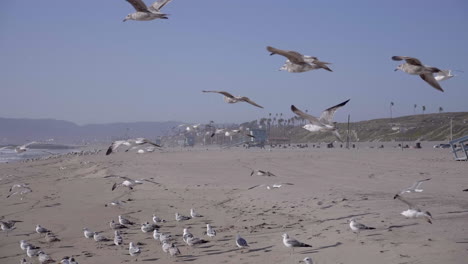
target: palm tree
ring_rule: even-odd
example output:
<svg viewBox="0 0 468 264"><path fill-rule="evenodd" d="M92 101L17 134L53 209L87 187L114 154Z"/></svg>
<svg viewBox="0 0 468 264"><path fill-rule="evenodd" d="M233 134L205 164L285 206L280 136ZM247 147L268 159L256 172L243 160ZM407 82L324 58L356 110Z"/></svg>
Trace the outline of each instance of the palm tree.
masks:
<svg viewBox="0 0 468 264"><path fill-rule="evenodd" d="M439 113L442 113L443 112L443 108L441 107L439 107Z"/></svg>
<svg viewBox="0 0 468 264"><path fill-rule="evenodd" d="M416 114L416 112L417 104L414 104L414 112L413 110L414 114Z"/></svg>
<svg viewBox="0 0 468 264"><path fill-rule="evenodd" d="M394 106L394 102L391 102L390 105L390 114L392 120L392 107Z"/></svg>
<svg viewBox="0 0 468 264"><path fill-rule="evenodd" d="M426 108L423 104L422 109L422 114L424 114L424 113L426 109Z"/></svg>

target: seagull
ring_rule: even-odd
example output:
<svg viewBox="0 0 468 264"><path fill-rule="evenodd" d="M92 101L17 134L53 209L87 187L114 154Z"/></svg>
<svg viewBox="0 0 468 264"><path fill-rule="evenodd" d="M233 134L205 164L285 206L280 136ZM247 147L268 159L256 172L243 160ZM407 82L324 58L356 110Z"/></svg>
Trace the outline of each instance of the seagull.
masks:
<svg viewBox="0 0 468 264"><path fill-rule="evenodd" d="M226 131L225 134L226 137L233 136L242 132L243 132L242 134L249 137L254 138L256 137L252 135L250 135L250 134L239 129L233 129L235 130Z"/></svg>
<svg viewBox="0 0 468 264"><path fill-rule="evenodd" d="M36 229L35 229L37 233L42 234L44 234L51 231L43 227L38 224L37 226L36 224Z"/></svg>
<svg viewBox="0 0 468 264"><path fill-rule="evenodd" d="M171 240L171 235L169 234L160 233L159 235L159 239L161 243L163 243L167 242Z"/></svg>
<svg viewBox="0 0 468 264"><path fill-rule="evenodd" d="M457 76L453 74L452 75L452 70L442 70L439 72L435 73L434 79L435 77L436 81L442 81L447 80L451 78Z"/></svg>
<svg viewBox="0 0 468 264"><path fill-rule="evenodd" d="M88 228L83 228L84 236L89 239L94 237L94 232L89 230Z"/></svg>
<svg viewBox="0 0 468 264"><path fill-rule="evenodd" d="M141 253L141 249L137 246L135 246L133 242L130 242L129 247L129 252L131 256L137 256Z"/></svg>
<svg viewBox="0 0 468 264"><path fill-rule="evenodd" d="M298 262L304 262L306 264L313 264L313 261L311 257L306 257L301 261Z"/></svg>
<svg viewBox="0 0 468 264"><path fill-rule="evenodd" d="M49 263L53 263L56 261L52 259L49 255L42 251L39 251L38 254L38 259L41 264Z"/></svg>
<svg viewBox="0 0 468 264"><path fill-rule="evenodd" d="M50 243L55 242L61 241L56 235L49 231L48 233L47 231L45 238L46 242Z"/></svg>
<svg viewBox="0 0 468 264"><path fill-rule="evenodd" d="M32 264L30 262L26 262L28 261L24 258L23 257L20 261L20 264Z"/></svg>
<svg viewBox="0 0 468 264"><path fill-rule="evenodd" d="M115 230L114 235L114 244L117 246L119 246L123 244L123 239L119 231L117 230Z"/></svg>
<svg viewBox="0 0 468 264"><path fill-rule="evenodd" d="M181 215L179 213L175 213L175 217L176 221L180 222L181 221L185 221L191 219L190 217Z"/></svg>
<svg viewBox="0 0 468 264"><path fill-rule="evenodd" d="M6 232L6 236L8 236L8 232L13 230L17 228L15 227L14 227L17 222L21 222L23 221L14 220L11 220L7 221L0 221L0 226L2 230Z"/></svg>
<svg viewBox="0 0 468 264"><path fill-rule="evenodd" d="M295 247L311 247L313 246L300 242L297 240L293 238L290 238L288 234L285 233L282 235L283 239L283 243L286 247L291 248L294 250Z"/></svg>
<svg viewBox="0 0 468 264"><path fill-rule="evenodd" d="M172 256L176 256L181 254L180 250L176 247L174 243L171 243L169 248L168 249L170 255Z"/></svg>
<svg viewBox="0 0 468 264"><path fill-rule="evenodd" d="M401 191L400 191L399 195L401 195L405 193L422 192L423 192L423 189L419 189L421 185L423 182L431 180L431 178L427 178L429 179L425 179L417 181L410 187L406 188ZM395 196L394 198L396 198Z"/></svg>
<svg viewBox="0 0 468 264"><path fill-rule="evenodd" d="M37 256L39 251L41 250L37 248L33 248L30 246L29 245L26 249L26 254L27 252L28 257L33 258L31 257Z"/></svg>
<svg viewBox="0 0 468 264"><path fill-rule="evenodd" d="M135 8L136 12L131 14L127 15L123 21L124 22L128 20L147 21L158 19L168 19L167 14L161 13L159 10L172 0L158 0L153 3L150 7L147 7L145 3L141 0L126 0Z"/></svg>
<svg viewBox="0 0 468 264"><path fill-rule="evenodd" d="M238 248L242 249L246 247L249 247L246 240L243 238L238 234L236 236L236 244Z"/></svg>
<svg viewBox="0 0 468 264"><path fill-rule="evenodd" d="M27 151L29 146L35 144L39 143L37 142L34 141L30 142L26 144L19 146L13 147L15 146L8 146L0 148L0 150L5 149L14 149L16 153L21 153Z"/></svg>
<svg viewBox="0 0 468 264"><path fill-rule="evenodd" d="M313 116L303 112L297 108L293 105L291 105L291 110L297 115L302 118L307 119L310 123L303 126L303 128L309 131L314 132L320 131L321 132L326 132L328 131L333 133L337 137L339 141L343 142L337 128L336 129L335 122L332 121L335 113L339 108L347 104L350 99L324 110L321 115L318 119Z"/></svg>
<svg viewBox="0 0 468 264"><path fill-rule="evenodd" d="M124 145L130 147L130 148L138 145L149 144L150 144L157 147L161 147L161 146L145 138L134 138L136 139L120 140L114 141L109 147L106 152L106 155L110 155L111 153L116 151L116 150L119 146Z"/></svg>
<svg viewBox="0 0 468 264"><path fill-rule="evenodd" d="M304 72L321 68L331 72L334 72L326 65L331 63L321 61L316 57L309 56L305 56L295 51L291 51L283 50L275 48L268 46L267 49L272 55L276 54L284 56L288 59L284 65L279 70L285 70L289 72Z"/></svg>
<svg viewBox="0 0 468 264"><path fill-rule="evenodd" d="M110 241L109 240L109 239L102 235L98 232L94 232L93 237L96 242Z"/></svg>
<svg viewBox="0 0 468 264"><path fill-rule="evenodd" d="M128 177L124 176L109 175L104 177L105 178L115 177L120 178L125 180L121 183L114 183L112 187L112 191L120 187L126 187L130 189L131 190L133 190L133 187L140 184L143 184L144 181L149 182L155 184L160 184L156 182L151 180L145 179L140 179L134 180Z"/></svg>
<svg viewBox="0 0 468 264"><path fill-rule="evenodd" d="M191 208L190 213L191 217L194 218L199 217L203 217L203 215L201 215L195 212L193 208Z"/></svg>
<svg viewBox="0 0 468 264"><path fill-rule="evenodd" d="M160 218L154 214L153 213L153 217L152 219L155 224L158 223L164 223L167 221L165 220Z"/></svg>
<svg viewBox="0 0 468 264"><path fill-rule="evenodd" d="M208 91L204 90L201 92L208 93L218 93L224 95L224 101L231 104L239 102L245 102L257 107L262 108L264 108L251 100L247 97L243 96L234 96L231 94L225 91Z"/></svg>
<svg viewBox="0 0 468 264"><path fill-rule="evenodd" d="M418 207L406 200L398 194L394 196L394 199L397 199L408 205L409 209L402 212L401 214L406 217L409 218L417 218L421 217L425 219L428 223L432 224L432 216L430 212L426 211L424 212Z"/></svg>
<svg viewBox="0 0 468 264"><path fill-rule="evenodd" d="M269 171L259 170L259 169L257 170L252 170L250 176L253 176L256 172L256 175L261 176L277 176Z"/></svg>
<svg viewBox="0 0 468 264"><path fill-rule="evenodd" d="M369 230L376 229L373 227L369 227L363 224L359 223L354 219L356 218L350 218L352 219L348 220L349 224L350 227L353 232L357 234L358 237L360 231L363 230Z"/></svg>
<svg viewBox="0 0 468 264"><path fill-rule="evenodd" d="M123 225L134 225L134 222L131 221L125 218L124 218L120 215L118 215L119 223Z"/></svg>
<svg viewBox="0 0 468 264"><path fill-rule="evenodd" d="M6 198L8 198L14 195L15 195L19 194L21 198L19 199L22 200L23 200L25 194L32 192L32 189L27 185L29 184L15 184L10 188L9 193Z"/></svg>
<svg viewBox="0 0 468 264"><path fill-rule="evenodd" d="M203 239L191 236L192 237L188 236L190 237L187 237L185 241L188 246L198 245L199 244L208 243L208 241L204 240Z"/></svg>
<svg viewBox="0 0 468 264"><path fill-rule="evenodd" d="M109 224L111 229L119 229L128 228L124 225L119 223L117 223L113 220L111 220Z"/></svg>
<svg viewBox="0 0 468 264"><path fill-rule="evenodd" d="M143 233L147 233L152 232L156 229L160 227L159 226L155 224L151 224L148 222L146 222L141 225L141 230Z"/></svg>
<svg viewBox="0 0 468 264"><path fill-rule="evenodd" d="M212 238L216 236L216 230L211 227L210 224L207 224L206 226L207 228L206 235Z"/></svg>
<svg viewBox="0 0 468 264"><path fill-rule="evenodd" d="M425 65L423 65L419 59L411 57L405 56L393 56L391 60L398 61L405 60L406 62L404 64L398 65L395 71L400 70L409 74L414 75L418 75L426 82L434 88L442 92L445 92L432 74L442 71L436 67L432 67Z"/></svg>
<svg viewBox="0 0 468 264"><path fill-rule="evenodd" d="M24 251L25 249L26 251L29 246L32 249L37 249L39 248L33 245L34 244L29 243L24 240L21 240L20 243L20 248Z"/></svg>
<svg viewBox="0 0 468 264"><path fill-rule="evenodd" d="M168 253L170 248L172 247L172 244L166 241L164 243L163 241L162 248L163 252Z"/></svg>
<svg viewBox="0 0 468 264"><path fill-rule="evenodd" d="M226 129L217 129L213 132L212 132L210 137L214 137L215 135L225 133Z"/></svg>

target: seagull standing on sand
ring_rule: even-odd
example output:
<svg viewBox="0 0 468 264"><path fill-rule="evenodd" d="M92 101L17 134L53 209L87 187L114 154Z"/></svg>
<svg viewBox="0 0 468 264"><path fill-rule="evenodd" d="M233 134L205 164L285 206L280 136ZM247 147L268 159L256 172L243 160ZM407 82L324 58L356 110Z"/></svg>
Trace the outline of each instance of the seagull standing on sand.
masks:
<svg viewBox="0 0 468 264"><path fill-rule="evenodd" d="M120 231L116 230L115 229L114 236L114 244L117 246L119 246L123 244L123 239L120 233Z"/></svg>
<svg viewBox="0 0 468 264"><path fill-rule="evenodd" d="M93 238L94 236L94 232L89 230L88 228L83 228L83 232L85 237L89 239Z"/></svg>
<svg viewBox="0 0 468 264"><path fill-rule="evenodd" d="M34 244L29 243L24 240L21 240L20 243L20 248L24 251L25 249L26 251L28 247L32 248L33 249L37 249L39 248L33 245Z"/></svg>
<svg viewBox="0 0 468 264"><path fill-rule="evenodd" d="M38 253L40 250L39 248L28 246L26 249L26 253L29 258L31 258L38 255Z"/></svg>
<svg viewBox="0 0 468 264"><path fill-rule="evenodd" d="M132 256L137 256L141 253L141 249L132 242L130 242L129 247L129 254Z"/></svg>
<svg viewBox="0 0 468 264"><path fill-rule="evenodd" d="M295 51L291 51L283 50L275 48L268 46L267 49L272 55L276 54L284 56L288 59L284 65L279 70L285 70L289 72L299 73L317 69L324 69L331 72L333 71L327 66L328 62L322 62L316 57L309 56L305 56L300 53Z"/></svg>
<svg viewBox="0 0 468 264"><path fill-rule="evenodd" d="M153 217L152 219L155 224L160 223L165 223L166 221L167 220L162 219L154 214L153 213Z"/></svg>
<svg viewBox="0 0 468 264"><path fill-rule="evenodd" d="M207 228L206 235L212 238L216 236L216 230L211 227L210 224L205 225L207 226Z"/></svg>
<svg viewBox="0 0 468 264"><path fill-rule="evenodd" d="M128 228L124 225L119 223L117 223L113 220L112 219L109 223L111 229L116 230L114 229L119 229Z"/></svg>
<svg viewBox="0 0 468 264"><path fill-rule="evenodd" d="M120 215L118 215L119 223L123 225L134 225L134 222L131 221L125 218Z"/></svg>
<svg viewBox="0 0 468 264"><path fill-rule="evenodd" d="M178 214L180 213L175 213L175 217L176 221L180 222L181 221L185 221L191 219L191 217L186 216Z"/></svg>
<svg viewBox="0 0 468 264"><path fill-rule="evenodd" d="M106 155L110 155L111 153L116 151L117 148L123 145L129 147L129 149L133 147L138 145L149 144L160 148L161 146L145 138L134 138L136 139L120 140L114 141L109 147L106 152Z"/></svg>
<svg viewBox="0 0 468 264"><path fill-rule="evenodd" d="M373 227L369 227L363 224L359 223L354 219L356 218L350 218L352 219L348 220L349 224L350 227L353 232L357 234L357 236L358 236L361 230L369 230L376 229Z"/></svg>
<svg viewBox="0 0 468 264"><path fill-rule="evenodd" d="M393 56L391 60L398 61L405 60L405 64L398 65L395 71L400 70L409 74L414 75L418 75L426 82L434 88L444 93L444 91L433 75L435 73L441 72L441 70L435 67L432 67L422 64L421 61L416 58L405 56Z"/></svg>
<svg viewBox="0 0 468 264"><path fill-rule="evenodd" d="M294 252L294 248L296 247L312 247L312 246L299 241L293 238L290 238L288 234L285 233L282 235L283 239L283 243L286 247L291 248L292 248Z"/></svg>
<svg viewBox="0 0 468 264"><path fill-rule="evenodd" d="M93 237L96 242L100 242L109 241L109 239L102 235L98 232L94 232Z"/></svg>
<svg viewBox="0 0 468 264"><path fill-rule="evenodd" d="M247 97L243 96L235 96L225 91L208 91L204 90L201 92L208 93L218 93L224 95L224 101L231 104L241 102L245 102L257 107L262 108L264 108L251 100Z"/></svg>
<svg viewBox="0 0 468 264"><path fill-rule="evenodd" d="M406 193L423 192L423 189L420 189L420 187L423 182L431 180L431 178L427 178L429 179L425 179L417 181L411 186L400 191L399 195Z"/></svg>
<svg viewBox="0 0 468 264"><path fill-rule="evenodd" d="M52 259L49 255L42 251L39 251L38 254L38 259L41 264L52 263L53 263L56 261Z"/></svg>
<svg viewBox="0 0 468 264"><path fill-rule="evenodd" d="M152 232L156 229L160 227L159 226L154 224L150 224L149 222L146 222L141 225L141 230L143 233L147 233Z"/></svg>
<svg viewBox="0 0 468 264"><path fill-rule="evenodd" d="M176 256L181 254L180 250L176 247L174 243L171 243L169 248L168 249L170 255L172 256Z"/></svg>
<svg viewBox="0 0 468 264"><path fill-rule="evenodd" d="M246 243L248 242L238 234L236 236L236 244L238 248L242 249L250 246Z"/></svg>
<svg viewBox="0 0 468 264"><path fill-rule="evenodd" d="M191 208L190 213L191 217L194 218L199 217L203 217L203 215L201 215L195 212L193 208Z"/></svg>
<svg viewBox="0 0 468 264"><path fill-rule="evenodd" d="M141 0L126 0L135 8L136 12L128 15L126 17L123 21L124 22L128 20L147 21L158 19L168 19L167 14L161 13L159 10L172 0L158 0L153 3L150 7L147 7L145 3Z"/></svg>
<svg viewBox="0 0 468 264"><path fill-rule="evenodd" d="M0 226L2 230L6 232L6 236L8 236L8 232L13 230L17 227L14 227L17 222L23 222L21 221L14 220L10 220L8 221L0 221Z"/></svg>
<svg viewBox="0 0 468 264"><path fill-rule="evenodd" d="M37 226L36 224L36 229L35 229L37 233L42 234L44 234L51 231L43 227L38 224Z"/></svg>
<svg viewBox="0 0 468 264"><path fill-rule="evenodd" d="M339 104L329 108L323 111L319 119L313 116L303 112L297 108L293 105L291 105L291 109L294 113L300 117L309 121L310 123L303 126L303 128L309 131L314 132L332 132L336 137L339 141L343 142L337 128L336 129L335 122L332 121L335 113L337 110L347 104L350 99L349 99Z"/></svg>
<svg viewBox="0 0 468 264"><path fill-rule="evenodd" d="M408 218L424 218L428 223L432 224L432 217L431 213L427 211L423 212L420 208L406 200L398 194L394 196L394 199L397 199L408 205L409 209L402 212L400 213L404 216Z"/></svg>

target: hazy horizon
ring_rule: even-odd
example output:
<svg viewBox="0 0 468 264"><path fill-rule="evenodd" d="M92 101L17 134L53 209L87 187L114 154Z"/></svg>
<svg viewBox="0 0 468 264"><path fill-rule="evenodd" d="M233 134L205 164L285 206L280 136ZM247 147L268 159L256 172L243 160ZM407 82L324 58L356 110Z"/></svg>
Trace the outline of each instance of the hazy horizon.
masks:
<svg viewBox="0 0 468 264"><path fill-rule="evenodd" d="M46 118L69 121L80 125L137 122L170 121L207 124L211 119L217 123L240 123L280 113L285 117L295 116L290 110L291 103L315 116L325 109L347 99L352 100L336 113L336 121L345 122L349 113L353 121L390 117L389 103L394 101L393 116L413 115L413 104L418 104L417 113L421 114L421 106L426 105L426 113L435 113L440 106L447 112L468 112L467 65L468 33L464 25L468 25L468 2L460 0L446 1L408 1L376 2L371 0L322 2L298 1L287 3L283 1L193 1L173 0L162 11L169 14L169 19L144 22L136 21L121 22L123 18L135 10L126 0L112 1L89 1L69 2L51 0L46 2L4 1L0 5L3 11L0 26L1 41L0 46L0 89L3 99L0 112L4 118ZM394 54L417 57L425 64L443 69L462 70L454 78L441 82L444 93L435 90L417 76L392 71L401 63L390 60ZM286 58L276 55L271 57L265 49L267 45L283 49L294 50L331 63L332 72L319 70L302 73L278 72ZM203 94L201 90L224 90L236 95L248 96L266 109L260 109L244 103L226 104L219 94Z"/></svg>

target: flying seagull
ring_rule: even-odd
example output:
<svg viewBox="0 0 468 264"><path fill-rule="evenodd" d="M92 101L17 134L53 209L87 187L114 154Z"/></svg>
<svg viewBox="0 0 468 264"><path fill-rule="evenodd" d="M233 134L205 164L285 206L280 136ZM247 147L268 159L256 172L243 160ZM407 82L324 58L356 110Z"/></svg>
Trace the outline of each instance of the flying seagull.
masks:
<svg viewBox="0 0 468 264"><path fill-rule="evenodd" d="M401 195L405 193L420 192L424 191L422 190L424 189L419 189L421 185L423 182L431 180L431 178L427 178L429 179L425 179L414 182L413 185L400 191L399 195Z"/></svg>
<svg viewBox="0 0 468 264"><path fill-rule="evenodd" d="M259 170L259 169L257 170L252 170L250 176L253 176L255 174L259 176L277 176L269 171Z"/></svg>
<svg viewBox="0 0 468 264"><path fill-rule="evenodd" d="M130 148L135 146L137 145L150 144L157 147L161 147L161 146L145 138L134 138L136 139L120 140L114 141L111 145L106 152L106 155L108 155L115 151L119 146L124 145L130 147Z"/></svg>
<svg viewBox="0 0 468 264"><path fill-rule="evenodd" d="M339 108L347 104L350 99L349 99L339 104L329 108L323 111L319 119L313 116L303 112L297 108L293 105L291 105L291 110L297 115L302 118L307 119L310 123L303 126L303 128L309 131L314 132L326 132L328 131L333 133L337 137L339 141L343 142L337 128L336 129L335 122L332 121L335 113Z"/></svg>
<svg viewBox="0 0 468 264"><path fill-rule="evenodd" d="M131 14L127 15L123 21L124 22L128 20L147 21L158 19L168 19L167 14L161 13L160 10L162 8L168 3L173 0L158 0L153 3L150 7L147 7L145 3L141 0L126 0L135 8L136 12Z"/></svg>
<svg viewBox="0 0 468 264"><path fill-rule="evenodd" d="M16 153L21 153L27 151L29 146L35 144L39 143L35 141L33 141L26 144L18 146L7 146L0 148L0 150L5 149L14 149Z"/></svg>
<svg viewBox="0 0 468 264"><path fill-rule="evenodd" d="M262 108L264 108L253 101L248 98L249 97L241 96L234 96L231 94L225 91L208 91L204 90L201 92L208 93L218 93L224 95L224 101L231 104L239 102L245 102L257 107Z"/></svg>
<svg viewBox="0 0 468 264"><path fill-rule="evenodd" d="M319 69L321 68L331 72L333 71L327 66L328 62L322 62L316 57L309 56L305 56L300 53L295 51L291 51L283 50L275 48L268 46L267 49L272 55L276 54L284 56L288 59L284 65L279 70L285 70L289 72L305 72L311 70Z"/></svg>
<svg viewBox="0 0 468 264"><path fill-rule="evenodd" d="M121 183L114 183L112 187L112 191L119 187L126 187L130 189L131 190L133 190L133 187L137 185L142 184L145 182L143 181L149 182L155 184L160 184L156 182L151 180L146 179L142 179L134 180L128 177L122 176L111 175L103 177L106 178L115 177L120 178L125 180Z"/></svg>
<svg viewBox="0 0 468 264"><path fill-rule="evenodd" d="M421 61L416 58L405 56L393 56L391 60L398 61L405 60L406 62L404 64L398 65L395 71L400 70L409 74L414 75L418 75L426 82L434 88L444 93L444 91L433 75L435 73L441 72L441 70L435 67L432 67L422 64Z"/></svg>
<svg viewBox="0 0 468 264"><path fill-rule="evenodd" d="M418 207L412 203L404 199L404 198L397 194L397 195L394 196L394 199L397 199L408 205L409 209L402 212L401 214L406 217L409 218L419 218L421 217L431 224L432 224L432 216L430 212L426 211L424 212Z"/></svg>

